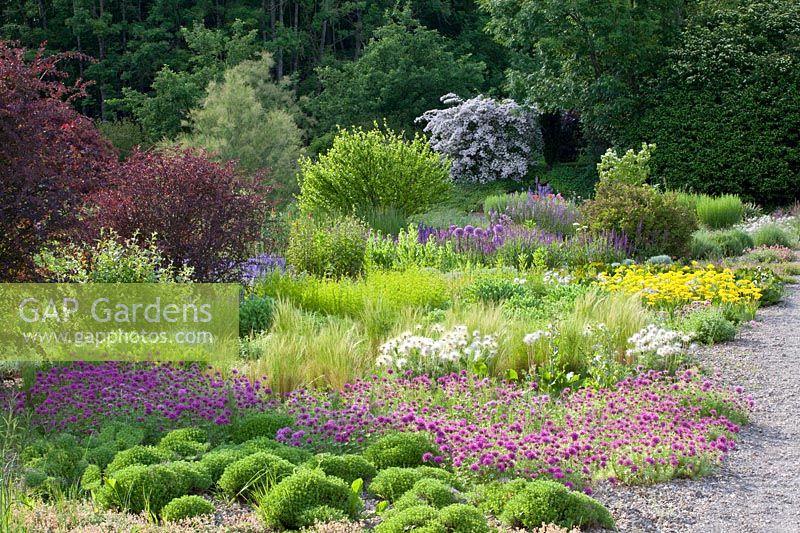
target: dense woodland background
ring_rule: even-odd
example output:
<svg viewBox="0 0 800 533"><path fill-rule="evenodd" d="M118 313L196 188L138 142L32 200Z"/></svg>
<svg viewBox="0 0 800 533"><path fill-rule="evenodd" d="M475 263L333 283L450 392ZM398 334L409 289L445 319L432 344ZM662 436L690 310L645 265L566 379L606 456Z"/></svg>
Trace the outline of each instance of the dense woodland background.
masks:
<svg viewBox="0 0 800 533"><path fill-rule="evenodd" d="M314 155L329 147L337 126L372 125L374 120L407 132L421 129L415 118L441 105L441 95L510 97L541 110L547 168L570 162L566 187L583 193L599 156L608 146L624 148L657 143L653 164L667 187L714 193L730 192L766 205L784 204L799 196L800 149L800 7L792 0L624 0L415 0L411 1L259 0L5 0L0 15L0 35L34 50L46 41L46 52L79 52L67 67L73 76L94 82L76 108L93 118L124 156L132 146L176 141L208 148L225 158L237 159L247 172L269 166L275 183L291 191L299 155Z"/></svg>

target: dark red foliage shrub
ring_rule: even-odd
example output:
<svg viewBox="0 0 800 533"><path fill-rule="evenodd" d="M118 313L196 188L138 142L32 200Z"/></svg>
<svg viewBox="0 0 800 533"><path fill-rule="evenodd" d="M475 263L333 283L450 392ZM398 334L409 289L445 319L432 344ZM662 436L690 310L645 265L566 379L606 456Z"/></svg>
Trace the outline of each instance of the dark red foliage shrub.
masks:
<svg viewBox="0 0 800 533"><path fill-rule="evenodd" d="M102 138L91 121L70 107L69 102L85 95L85 84L80 81L71 86L63 84L67 74L59 70L59 63L76 56L72 54L61 54L45 57L43 45L31 61L25 61L26 51L13 42L0 40L0 280L25 280L33 277L32 256L47 240L66 236L76 228L78 211L84 195L102 185L100 177L116 164L117 157L109 143Z"/></svg>
<svg viewBox="0 0 800 533"><path fill-rule="evenodd" d="M244 181L237 176L233 163L223 165L210 161L203 151L177 149L146 152L135 149L116 172L108 177L108 187L92 195L92 208L88 219L91 230L96 236L103 227L113 228L123 237L133 237L137 231L142 238L155 233L158 246L175 265L187 264L194 267L197 280L218 280L233 265L247 257L248 245L258 238L265 207L265 190L257 185L258 180Z"/></svg>

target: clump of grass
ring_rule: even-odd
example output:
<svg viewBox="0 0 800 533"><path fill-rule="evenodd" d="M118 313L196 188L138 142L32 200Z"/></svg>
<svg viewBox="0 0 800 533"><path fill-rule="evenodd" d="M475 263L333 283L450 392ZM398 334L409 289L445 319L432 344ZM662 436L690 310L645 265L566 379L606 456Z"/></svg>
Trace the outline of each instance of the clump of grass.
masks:
<svg viewBox="0 0 800 533"><path fill-rule="evenodd" d="M271 388L277 392L288 392L297 388L310 386L338 389L360 377L371 367L373 360L368 339L361 326L351 319L338 317L321 317L304 312L285 301L281 301L276 305L274 326L269 334L258 336L249 341L247 350L250 361L245 366L244 372L253 377L268 376Z"/></svg>
<svg viewBox="0 0 800 533"><path fill-rule="evenodd" d="M753 239L746 233L740 230L733 229L712 231L706 230L700 230L692 234L692 239L690 245L690 251L693 258L700 259L711 259L742 255L745 250L753 247L754 243Z"/></svg>
<svg viewBox="0 0 800 533"><path fill-rule="evenodd" d="M768 224L763 226L753 233L753 240L756 246L777 246L792 247L792 242L789 233L778 224Z"/></svg>
<svg viewBox="0 0 800 533"><path fill-rule="evenodd" d="M698 195L695 203L695 207L698 218L702 224L712 229L721 229L728 228L742 221L744 214L744 204L738 196L729 194L716 197L704 195Z"/></svg>
<svg viewBox="0 0 800 533"><path fill-rule="evenodd" d="M384 235L397 235L399 231L405 228L407 224L407 215L399 209L392 206L379 206L365 211L361 217L368 226Z"/></svg>

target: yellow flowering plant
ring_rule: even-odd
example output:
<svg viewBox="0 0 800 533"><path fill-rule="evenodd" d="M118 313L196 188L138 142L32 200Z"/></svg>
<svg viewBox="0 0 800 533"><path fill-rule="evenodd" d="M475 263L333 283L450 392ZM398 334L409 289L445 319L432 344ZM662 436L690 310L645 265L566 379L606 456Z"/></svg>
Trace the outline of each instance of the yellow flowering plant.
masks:
<svg viewBox="0 0 800 533"><path fill-rule="evenodd" d="M599 285L609 291L620 291L631 294L640 294L646 304L656 308L673 311L679 307L693 302L704 301L725 306L742 304L748 307L757 305L762 296L762 290L751 279L739 279L731 269L716 266L712 264L704 267L694 263L689 266L675 266L667 269L641 265L621 266L609 273L600 272L597 277Z"/></svg>

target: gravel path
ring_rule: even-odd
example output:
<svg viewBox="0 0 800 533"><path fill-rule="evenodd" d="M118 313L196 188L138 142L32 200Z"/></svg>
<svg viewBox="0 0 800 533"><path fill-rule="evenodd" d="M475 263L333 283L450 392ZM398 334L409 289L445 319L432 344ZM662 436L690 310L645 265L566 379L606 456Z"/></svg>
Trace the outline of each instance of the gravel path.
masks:
<svg viewBox="0 0 800 533"><path fill-rule="evenodd" d="M737 446L714 475L697 480L680 480L648 487L603 487L594 495L606 504L617 519L619 530L626 532L668 532L741 533L748 532L781 533L800 533L800 285L788 286L787 297L782 304L761 310L757 320L744 327L734 341L703 350L699 357L703 365L718 372L725 383L743 386L755 399L755 409L750 424L743 429Z"/></svg>

